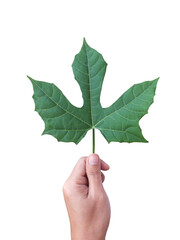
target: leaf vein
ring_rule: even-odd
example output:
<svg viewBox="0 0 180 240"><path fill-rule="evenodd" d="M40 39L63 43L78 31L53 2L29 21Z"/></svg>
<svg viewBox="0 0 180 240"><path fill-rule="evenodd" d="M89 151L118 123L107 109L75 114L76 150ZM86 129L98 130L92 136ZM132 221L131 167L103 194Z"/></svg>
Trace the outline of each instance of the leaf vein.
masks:
<svg viewBox="0 0 180 240"><path fill-rule="evenodd" d="M125 105L111 113L107 115L97 123L94 125L96 126L101 122L103 121L108 117L120 110L121 110L125 107L130 104L134 101L148 89L152 84L151 82L151 85L147 86L149 87L147 88L140 94L135 98Z"/></svg>
<svg viewBox="0 0 180 240"><path fill-rule="evenodd" d="M34 82L39 89L40 87L40 89L46 96L52 100L52 102L54 102L58 107L62 109L69 114L77 119L81 122L85 123L86 125L91 126L91 125L87 123L87 122L82 120L82 119L79 118L75 115L65 109L57 103L49 96L45 93L47 92L44 92L42 88L39 86L38 87L38 83L37 85L35 81Z"/></svg>
<svg viewBox="0 0 180 240"><path fill-rule="evenodd" d="M91 76L91 79L95 78L99 73L101 71L102 71L103 68L107 66L106 65L102 65L104 66L100 68L97 73L93 76Z"/></svg>

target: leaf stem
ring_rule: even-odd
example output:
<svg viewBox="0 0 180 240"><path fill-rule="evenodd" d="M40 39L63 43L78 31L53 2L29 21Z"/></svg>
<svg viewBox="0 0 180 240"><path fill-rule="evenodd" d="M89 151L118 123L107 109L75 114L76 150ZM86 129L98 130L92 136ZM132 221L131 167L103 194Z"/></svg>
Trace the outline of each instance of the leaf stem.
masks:
<svg viewBox="0 0 180 240"><path fill-rule="evenodd" d="M92 132L92 152L95 153L95 129L93 127Z"/></svg>

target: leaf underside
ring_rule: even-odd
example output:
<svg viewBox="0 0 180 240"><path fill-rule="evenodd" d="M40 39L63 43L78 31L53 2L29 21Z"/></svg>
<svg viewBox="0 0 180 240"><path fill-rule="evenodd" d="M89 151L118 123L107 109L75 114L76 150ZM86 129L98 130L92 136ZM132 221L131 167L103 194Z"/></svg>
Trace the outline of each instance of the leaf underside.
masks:
<svg viewBox="0 0 180 240"><path fill-rule="evenodd" d="M45 128L42 134L48 134L54 136L58 141L79 143L86 134L88 130L95 128L100 130L100 131L107 141L108 143L113 142L148 142L143 136L139 124L139 120L147 113L150 106L153 102L158 78L152 81L147 81L134 85L130 88L115 102L111 106L103 109L100 102L100 96L107 65L102 56L102 55L88 45L84 38L83 45L79 53L75 57L72 66L74 76L79 85L82 92L83 102L83 106L79 108L72 105L59 88L52 83L49 83L35 80L28 76L33 85L34 93L33 97L35 104L35 110L39 113L45 124Z"/></svg>

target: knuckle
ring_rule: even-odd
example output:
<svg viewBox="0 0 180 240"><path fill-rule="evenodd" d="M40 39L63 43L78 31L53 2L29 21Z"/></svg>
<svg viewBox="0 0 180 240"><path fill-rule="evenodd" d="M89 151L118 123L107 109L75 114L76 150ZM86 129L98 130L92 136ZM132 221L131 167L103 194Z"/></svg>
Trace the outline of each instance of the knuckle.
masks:
<svg viewBox="0 0 180 240"><path fill-rule="evenodd" d="M68 182L65 182L62 188L63 194L66 196L68 196L70 191L70 188Z"/></svg>
<svg viewBox="0 0 180 240"><path fill-rule="evenodd" d="M63 194L66 198L71 198L75 191L74 188L75 190L75 186L73 181L69 179L64 183L64 184L62 188Z"/></svg>
<svg viewBox="0 0 180 240"><path fill-rule="evenodd" d="M81 157L78 161L80 162L85 161L87 157L85 156Z"/></svg>
<svg viewBox="0 0 180 240"><path fill-rule="evenodd" d="M103 181L104 183L105 177L105 175L101 172L102 183Z"/></svg>
<svg viewBox="0 0 180 240"><path fill-rule="evenodd" d="M66 191L66 183L65 183L62 188L62 192L65 193Z"/></svg>

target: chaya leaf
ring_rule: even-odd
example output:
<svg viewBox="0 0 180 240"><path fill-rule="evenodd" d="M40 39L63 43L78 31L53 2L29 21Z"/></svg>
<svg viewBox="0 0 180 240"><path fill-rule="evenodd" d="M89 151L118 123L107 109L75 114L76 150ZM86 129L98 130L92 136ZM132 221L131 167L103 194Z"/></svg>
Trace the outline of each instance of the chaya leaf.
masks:
<svg viewBox="0 0 180 240"><path fill-rule="evenodd" d="M113 141L118 142L148 142L143 136L139 124L139 120L147 113L148 109L153 102L158 78L152 81L148 81L134 85L130 88L114 103L110 107L102 108L100 101L100 97L102 85L107 65L102 56L102 55L88 45L84 38L83 45L79 53L75 56L72 67L75 78L79 85L82 92L82 96L84 101L83 106L80 108L73 106L64 95L61 90L52 83L33 80L32 78L28 77L33 84L34 92L33 98L35 103L35 109L39 114L45 123L45 128L43 134L49 134L55 137L58 141L79 143L86 134L88 130L93 129L93 153L94 151L94 128L99 129L105 138L109 143Z"/></svg>

